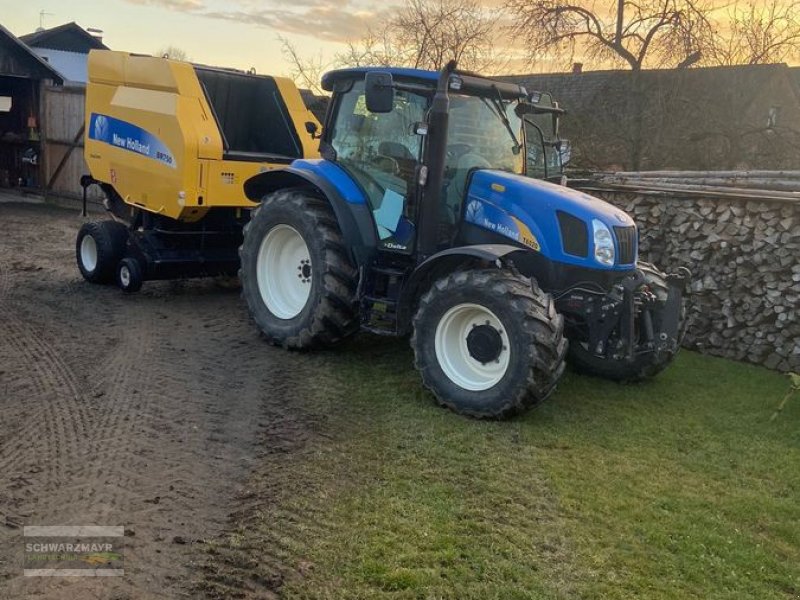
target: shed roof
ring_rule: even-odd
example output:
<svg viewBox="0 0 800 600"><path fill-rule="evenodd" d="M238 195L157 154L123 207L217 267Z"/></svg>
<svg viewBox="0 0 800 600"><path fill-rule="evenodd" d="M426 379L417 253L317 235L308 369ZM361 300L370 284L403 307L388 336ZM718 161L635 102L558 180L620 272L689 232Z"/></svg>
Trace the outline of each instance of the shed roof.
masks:
<svg viewBox="0 0 800 600"><path fill-rule="evenodd" d="M4 75L34 79L50 79L58 83L63 83L64 79L55 69L23 43L6 28L0 25L0 75Z"/></svg>
<svg viewBox="0 0 800 600"><path fill-rule="evenodd" d="M74 22L70 22L56 27L41 30L21 36L20 40L30 47L45 48L86 54L93 49L108 49L101 40L94 36Z"/></svg>

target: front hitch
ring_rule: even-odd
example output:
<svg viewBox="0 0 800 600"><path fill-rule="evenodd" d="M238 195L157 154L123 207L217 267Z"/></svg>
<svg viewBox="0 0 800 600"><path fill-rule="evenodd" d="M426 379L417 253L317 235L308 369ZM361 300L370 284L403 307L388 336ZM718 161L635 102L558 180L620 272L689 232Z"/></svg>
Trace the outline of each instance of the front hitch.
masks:
<svg viewBox="0 0 800 600"><path fill-rule="evenodd" d="M678 349L682 330L683 302L691 277L689 270L682 267L676 274L665 275L655 272L650 277L647 269L637 269L634 274L619 282L607 293L590 293L586 290L573 290L559 298L559 309L571 314L580 316L586 328L585 339L588 351L597 357L632 362L640 355L647 353L661 354L665 353L674 354Z"/></svg>
<svg viewBox="0 0 800 600"><path fill-rule="evenodd" d="M682 310L683 300L691 280L691 273L686 267L680 267L677 274L667 274L666 279L668 290L668 294L662 310L661 329L658 335L655 349L656 353L667 352L673 353L677 351L680 341L680 331L682 324Z"/></svg>

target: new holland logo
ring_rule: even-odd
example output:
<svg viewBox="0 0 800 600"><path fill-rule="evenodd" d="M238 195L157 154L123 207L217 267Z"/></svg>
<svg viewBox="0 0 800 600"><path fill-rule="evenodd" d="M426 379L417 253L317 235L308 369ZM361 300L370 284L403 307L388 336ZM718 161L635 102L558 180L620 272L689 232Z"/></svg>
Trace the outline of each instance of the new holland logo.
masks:
<svg viewBox="0 0 800 600"><path fill-rule="evenodd" d="M477 200L473 200L468 203L466 210L466 221L473 223L480 223L483 217L483 206L481 202Z"/></svg>
<svg viewBox="0 0 800 600"><path fill-rule="evenodd" d="M108 121L106 117L102 115L98 115L95 120L94 127L94 138L101 141L107 141L108 137Z"/></svg>

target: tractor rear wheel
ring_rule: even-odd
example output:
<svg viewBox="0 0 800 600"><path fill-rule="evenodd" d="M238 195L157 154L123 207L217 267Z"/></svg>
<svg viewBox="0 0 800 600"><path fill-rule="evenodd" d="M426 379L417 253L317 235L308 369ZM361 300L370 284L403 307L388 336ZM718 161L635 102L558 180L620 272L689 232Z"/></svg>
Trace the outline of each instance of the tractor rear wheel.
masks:
<svg viewBox="0 0 800 600"><path fill-rule="evenodd" d="M686 312L685 301L681 304L680 323L678 331L678 349L674 352L664 352L657 354L650 352L638 355L631 361L596 356L589 351L585 342L574 340L570 342L569 362L579 372L620 382L631 383L639 382L654 376L664 370L675 358L685 335L688 323ZM665 275L653 265L649 263L641 262L636 266L645 276L647 285L662 303L666 301L669 290Z"/></svg>
<svg viewBox="0 0 800 600"><path fill-rule="evenodd" d="M554 390L563 371L567 344L562 316L557 313L551 297L540 289L536 283L508 270L486 269L456 272L436 281L422 297L414 320L411 344L415 354L415 365L420 372L425 386L433 392L440 404L458 413L480 418L506 418L547 398Z"/></svg>
<svg viewBox="0 0 800 600"><path fill-rule="evenodd" d="M124 255L128 237L128 229L124 224L111 220L104 220L84 223L79 230L76 242L76 258L79 269L85 280L94 283L111 283L114 279L117 265Z"/></svg>
<svg viewBox="0 0 800 600"><path fill-rule="evenodd" d="M297 190L283 190L267 195L259 206L252 211L251 219L244 229L244 241L240 248L241 268L239 272L243 295L252 317L269 342L290 349L297 349L333 345L356 331L358 327L356 300L357 272L349 256L333 212L325 200Z"/></svg>

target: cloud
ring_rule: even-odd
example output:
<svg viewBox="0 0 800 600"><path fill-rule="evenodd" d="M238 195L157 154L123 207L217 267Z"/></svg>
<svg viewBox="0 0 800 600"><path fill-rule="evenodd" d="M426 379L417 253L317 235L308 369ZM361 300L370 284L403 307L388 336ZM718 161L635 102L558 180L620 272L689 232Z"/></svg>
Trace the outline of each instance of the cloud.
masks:
<svg viewBox="0 0 800 600"><path fill-rule="evenodd" d="M206 6L203 0L126 0L128 3L146 6L152 6L165 8L169 10L188 12L193 12L201 10Z"/></svg>
<svg viewBox="0 0 800 600"><path fill-rule="evenodd" d="M178 12L182 12L211 19L245 24L272 29L280 33L289 33L307 35L322 40L334 42L344 42L362 37L369 27L380 22L390 6L383 5L380 10L374 10L374 4L365 0L345 0L335 3L330 0L237 0L229 3L230 8L212 10L208 0L125 0L134 4L158 7Z"/></svg>
<svg viewBox="0 0 800 600"><path fill-rule="evenodd" d="M370 26L379 19L379 14L363 11L344 11L339 7L323 5L309 7L303 10L273 9L253 12L237 11L205 12L203 16L210 18L256 25L272 29L284 33L304 34L326 41L340 42L360 38Z"/></svg>

